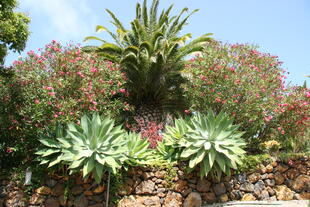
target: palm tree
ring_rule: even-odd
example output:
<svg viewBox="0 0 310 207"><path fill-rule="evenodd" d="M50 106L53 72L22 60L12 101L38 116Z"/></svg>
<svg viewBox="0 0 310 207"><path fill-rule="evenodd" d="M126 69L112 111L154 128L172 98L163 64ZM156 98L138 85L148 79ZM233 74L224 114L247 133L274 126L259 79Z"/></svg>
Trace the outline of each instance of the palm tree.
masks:
<svg viewBox="0 0 310 207"><path fill-rule="evenodd" d="M159 0L153 0L151 7L147 9L147 0L144 0L143 5L137 3L136 8L136 18L130 23L131 27L128 31L116 16L110 10L106 10L113 20L112 22L116 29L116 33L111 32L108 28L98 25L96 31L105 31L114 39L115 43L111 43L95 36L86 37L85 40L97 40L102 42L101 46L95 47L95 51L103 56L108 60L118 63L125 73L127 78L126 89L129 94L128 98L128 102L136 107L136 112L134 116L135 120L142 120L146 125L151 122L159 123L163 121L166 112L173 113L184 109L186 102L183 97L183 92L181 86L186 80L180 73L184 65L184 57L195 52L202 51L204 43L211 40L210 33L202 36L188 43L188 41L191 37L191 33L179 36L180 32L190 16L199 10L194 10L182 19L182 15L189 10L185 8L176 16L169 16L173 6L172 4L167 10L162 11L158 18L158 8Z"/></svg>

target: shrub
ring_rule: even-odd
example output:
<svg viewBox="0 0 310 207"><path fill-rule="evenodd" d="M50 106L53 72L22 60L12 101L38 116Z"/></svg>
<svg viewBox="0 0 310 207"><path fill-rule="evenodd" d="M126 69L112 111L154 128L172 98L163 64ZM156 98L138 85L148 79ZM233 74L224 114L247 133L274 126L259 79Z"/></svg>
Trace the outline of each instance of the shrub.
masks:
<svg viewBox="0 0 310 207"><path fill-rule="evenodd" d="M158 147L160 152L167 148L168 152L163 154L173 154L173 150L178 154L177 158L189 161L189 169L194 170L199 164L200 170L200 177L202 178L210 173L214 176L213 177L219 180L223 173L230 175L231 168L237 169L237 164L240 164L240 159L245 151L241 149L245 144L241 137L243 133L237 131L238 126L232 124L233 120L229 119L227 115L221 112L216 116L210 109L207 115L205 115L198 113L193 116L188 122L182 121L177 122L175 130L171 130L166 134L164 136L163 144L169 147L165 148Z"/></svg>
<svg viewBox="0 0 310 207"><path fill-rule="evenodd" d="M85 115L81 118L80 125L72 123L68 124L65 134L61 127L56 134L56 139L44 138L40 140L45 147L36 153L40 156L41 164L49 163L49 167L61 163L69 166L71 173L83 171L83 176L84 178L92 174L96 181L100 183L103 173L106 171L116 174L118 170L126 164L133 166L145 164L151 153L148 148L148 143L146 140L142 140L138 134L129 134L122 129L121 126L114 126L114 121L108 117L103 119L95 112L92 117Z"/></svg>
<svg viewBox="0 0 310 207"><path fill-rule="evenodd" d="M281 64L277 57L257 51L257 46L234 44L236 45L223 44L214 41L206 46L204 52L200 55L190 60L184 71L184 75L188 76L190 80L185 86L186 92L186 96L191 102L191 107L187 111L198 111L204 113L210 108L217 112L222 110L231 115L235 118L235 123L240 125L240 129L245 132L244 137L248 144L248 148L256 150L259 144L270 139L278 139L281 143L286 141L282 137L290 137L296 140L300 134L304 132L306 119L305 115L309 113L309 106L304 105L295 111L291 111L284 115L290 105L295 104L299 106L310 102L305 100L304 94L302 101L285 87L285 71L281 69ZM285 121L290 116L296 117L293 120ZM309 89L304 89L304 93L309 93Z"/></svg>
<svg viewBox="0 0 310 207"><path fill-rule="evenodd" d="M14 62L13 66L10 70L14 75L11 77L0 78L1 87L0 92L0 113L6 115L0 118L0 122L1 140L4 140L5 147L15 147L18 152L24 156L27 154L32 154L34 148L37 144L37 140L38 134L42 133L47 128L53 129L56 125L72 121L77 122L79 117L86 112L95 111L105 115L110 115L118 118L120 113L125 112L132 109L129 105L120 99L128 94L123 90L122 86L125 82L124 77L116 65L94 54L87 54L82 52L80 47L76 46L62 46L54 41L44 48L40 54L36 54L32 51L28 52L28 57Z"/></svg>
<svg viewBox="0 0 310 207"><path fill-rule="evenodd" d="M294 152L306 152L310 150L310 94L310 90L305 87L298 86L296 87L289 87L284 97L283 101L277 104L277 108L275 110L277 113L276 121L277 120L276 126L276 130L274 130L274 137L281 141L282 144L285 151Z"/></svg>

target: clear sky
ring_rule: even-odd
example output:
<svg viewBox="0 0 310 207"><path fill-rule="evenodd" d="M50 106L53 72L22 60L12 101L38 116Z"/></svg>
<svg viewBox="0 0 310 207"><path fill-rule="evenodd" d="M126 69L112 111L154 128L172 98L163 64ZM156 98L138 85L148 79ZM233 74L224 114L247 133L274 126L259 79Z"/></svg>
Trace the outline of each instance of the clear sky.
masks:
<svg viewBox="0 0 310 207"><path fill-rule="evenodd" d="M232 43L252 43L260 46L261 51L270 53L279 56L280 61L284 61L283 68L289 71L288 81L295 85L300 85L306 80L310 81L305 75L310 75L310 0L193 0L161 0L160 5L161 8L166 8L173 3L175 7L171 14L177 14L182 8L187 7L192 10L197 8L201 10L193 16L189 21L189 25L184 28L184 33L192 33L194 38L206 33L214 33L214 38L223 42ZM107 8L114 12L126 26L132 20L135 14L135 5L138 0L20 0L20 5L18 10L27 13L31 19L30 29L31 35L28 41L25 51L21 56L25 55L25 52L32 50L36 51L52 40L56 40L62 43L81 43L85 36L95 35L109 40L107 34L95 34L95 26L99 24L111 28L110 19L104 8ZM20 55L11 53L6 60L6 65L10 65ZM96 44L91 42L89 44Z"/></svg>

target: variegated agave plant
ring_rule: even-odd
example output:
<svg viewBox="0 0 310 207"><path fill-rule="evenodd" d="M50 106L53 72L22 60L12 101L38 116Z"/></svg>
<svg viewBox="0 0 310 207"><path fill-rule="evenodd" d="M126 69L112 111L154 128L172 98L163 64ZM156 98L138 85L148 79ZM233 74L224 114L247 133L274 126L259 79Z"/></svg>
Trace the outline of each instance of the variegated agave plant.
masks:
<svg viewBox="0 0 310 207"><path fill-rule="evenodd" d="M129 133L126 139L127 141L127 152L126 154L127 158L125 162L130 166L139 166L149 164L152 162L152 158L154 154L154 150L150 149L149 147L149 143L147 139L142 139L140 134L134 133Z"/></svg>
<svg viewBox="0 0 310 207"><path fill-rule="evenodd" d="M200 168L200 177L202 178L210 173L219 180L223 172L229 176L231 168L237 169L237 164L240 164L240 158L245 152L242 148L245 144L242 138L243 132L237 132L238 126L233 124L233 120L229 118L226 114L222 112L216 115L210 110L209 110L207 115L196 113L189 122L181 121L176 121L175 128L170 128L164 136L164 140L163 144L170 147L167 153L179 151L180 155L180 159L187 160L189 161L189 169L193 169L199 166Z"/></svg>
<svg viewBox="0 0 310 207"><path fill-rule="evenodd" d="M48 162L48 167L50 167L54 166L64 160L64 154L63 152L67 150L71 145L68 140L64 138L66 133L62 126L60 124L56 129L56 139L51 135L47 136L38 140L45 146L40 150L35 153L35 154L39 155L38 159L40 162L40 164L47 164Z"/></svg>
<svg viewBox="0 0 310 207"><path fill-rule="evenodd" d="M179 143L184 137L186 134L188 130L187 121L183 119L176 119L174 125L175 126L166 126L166 131L163 136L163 141L158 143L157 150L162 154L163 158L169 162L176 162L180 159L180 155L182 151L182 148L180 148Z"/></svg>
<svg viewBox="0 0 310 207"><path fill-rule="evenodd" d="M66 131L66 136L57 138L59 142L55 141L46 141L46 139L42 139L41 141L49 150L36 152L42 157L47 157L47 160L43 163L50 162L49 165L56 164L48 160L48 156L58 153L59 158L56 162L58 163L62 161L66 164L68 164L71 172L75 172L81 170L83 171L83 176L86 177L92 173L93 177L99 183L105 170L116 174L117 169L121 168L123 163L126 159L127 143L126 139L127 133L121 129L121 126L114 126L114 121L108 117L102 120L96 112L90 119L86 114L81 119L81 125L73 124L74 123L68 124L68 128Z"/></svg>

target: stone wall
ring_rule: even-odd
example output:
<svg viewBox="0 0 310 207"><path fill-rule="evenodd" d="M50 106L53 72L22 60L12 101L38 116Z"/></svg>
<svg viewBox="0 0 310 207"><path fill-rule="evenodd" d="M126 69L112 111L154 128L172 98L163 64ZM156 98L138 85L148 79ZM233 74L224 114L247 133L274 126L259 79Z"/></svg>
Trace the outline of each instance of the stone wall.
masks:
<svg viewBox="0 0 310 207"><path fill-rule="evenodd" d="M198 207L205 203L226 202L232 200L242 200L246 201L255 200L281 200L304 199L310 199L310 158L304 157L286 162L273 162L259 165L258 170L249 173L223 177L220 182L216 182L209 179L200 179L197 172L186 174L180 167L175 167L167 169L135 168L130 170L126 175L122 185L118 190L118 195L121 199L118 203L118 207ZM0 207L5 206L29 206L36 207L40 206L53 207L65 206L88 207L103 207L105 203L106 187L104 184L95 184L90 180L83 181L80 177L71 177L69 182L60 177L47 178L44 186L37 188L32 194L27 196L25 192L16 183L6 180L1 180L0 193ZM112 204L109 206L116 206Z"/></svg>

